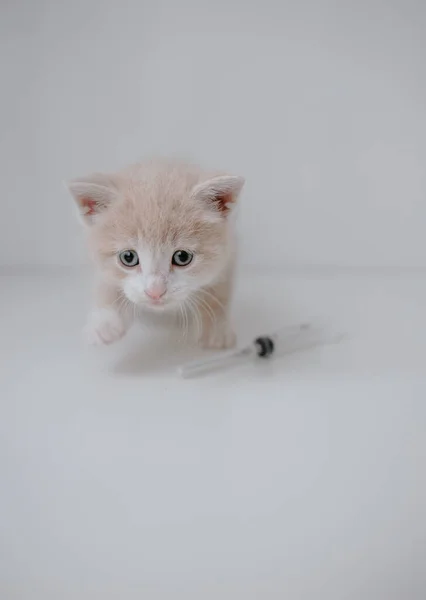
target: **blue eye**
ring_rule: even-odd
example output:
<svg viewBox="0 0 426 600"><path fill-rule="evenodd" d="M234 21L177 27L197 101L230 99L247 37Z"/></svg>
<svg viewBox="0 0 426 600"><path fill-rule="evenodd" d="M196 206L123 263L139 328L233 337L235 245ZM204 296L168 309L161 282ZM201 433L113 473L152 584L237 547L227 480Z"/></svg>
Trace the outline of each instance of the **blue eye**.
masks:
<svg viewBox="0 0 426 600"><path fill-rule="evenodd" d="M173 254L172 259L172 263L174 266L183 267L189 265L193 259L193 255L191 252L183 250L178 250Z"/></svg>
<svg viewBox="0 0 426 600"><path fill-rule="evenodd" d="M127 267L131 268L136 266L139 265L139 260L138 255L135 251L131 250L124 250L126 251L122 251L119 255L119 258L122 264Z"/></svg>

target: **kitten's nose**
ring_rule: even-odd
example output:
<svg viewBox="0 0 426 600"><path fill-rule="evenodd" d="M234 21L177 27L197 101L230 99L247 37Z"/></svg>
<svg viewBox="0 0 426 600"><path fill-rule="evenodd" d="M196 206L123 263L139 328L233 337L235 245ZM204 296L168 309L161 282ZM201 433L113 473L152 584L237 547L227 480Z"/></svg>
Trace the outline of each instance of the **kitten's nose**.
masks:
<svg viewBox="0 0 426 600"><path fill-rule="evenodd" d="M145 290L145 294L151 299L155 301L159 300L166 292L166 287L164 283L162 282L159 282L152 284L148 287Z"/></svg>

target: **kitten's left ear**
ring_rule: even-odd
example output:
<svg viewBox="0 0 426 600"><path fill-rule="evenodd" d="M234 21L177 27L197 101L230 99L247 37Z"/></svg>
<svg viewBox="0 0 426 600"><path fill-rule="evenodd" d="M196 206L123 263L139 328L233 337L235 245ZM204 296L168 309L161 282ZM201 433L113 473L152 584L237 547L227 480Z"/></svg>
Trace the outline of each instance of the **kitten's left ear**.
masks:
<svg viewBox="0 0 426 600"><path fill-rule="evenodd" d="M192 195L196 198L203 201L216 212L226 215L237 200L245 182L244 177L234 176L219 176L199 184L193 189Z"/></svg>
<svg viewBox="0 0 426 600"><path fill-rule="evenodd" d="M84 222L91 225L98 214L107 209L110 204L117 200L118 196L118 191L112 179L106 175L100 174L93 174L93 175L73 180L67 183L67 187L74 198L77 204Z"/></svg>

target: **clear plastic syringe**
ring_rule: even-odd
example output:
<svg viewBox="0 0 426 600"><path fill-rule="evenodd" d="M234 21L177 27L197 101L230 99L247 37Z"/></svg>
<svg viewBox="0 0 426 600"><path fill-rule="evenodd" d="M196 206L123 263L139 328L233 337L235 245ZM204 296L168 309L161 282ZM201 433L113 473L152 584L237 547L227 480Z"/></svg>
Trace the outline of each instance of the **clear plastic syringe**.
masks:
<svg viewBox="0 0 426 600"><path fill-rule="evenodd" d="M216 356L192 362L179 368L179 372L183 378L189 378L212 371L232 367L254 358L268 358L272 356L281 356L294 353L324 345L340 342L345 336L341 334L329 333L322 327L316 327L309 324L301 324L301 325L286 327L271 335L261 336L248 345L234 350L222 352Z"/></svg>

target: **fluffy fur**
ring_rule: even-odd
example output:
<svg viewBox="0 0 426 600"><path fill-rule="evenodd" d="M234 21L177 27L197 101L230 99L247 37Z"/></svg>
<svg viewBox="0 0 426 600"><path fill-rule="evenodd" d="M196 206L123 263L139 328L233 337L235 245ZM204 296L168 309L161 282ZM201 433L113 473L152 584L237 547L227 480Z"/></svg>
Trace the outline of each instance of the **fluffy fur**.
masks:
<svg viewBox="0 0 426 600"><path fill-rule="evenodd" d="M129 304L155 311L168 310L180 311L186 325L191 314L197 325L200 342L204 347L225 348L235 344L235 336L229 320L229 305L231 296L235 251L235 235L231 214L244 183L241 177L207 172L193 165L168 161L151 161L136 165L112 175L96 174L69 182L69 188L77 203L87 228L89 244L97 267L97 281L94 308L86 329L88 340L96 344L107 344L121 338L131 324ZM187 266L172 265L172 256L179 250L189 253L193 258ZM140 263L132 267L122 265L119 254L131 249Z"/></svg>

